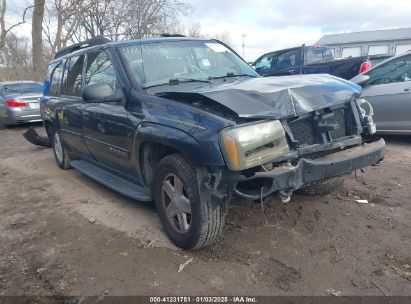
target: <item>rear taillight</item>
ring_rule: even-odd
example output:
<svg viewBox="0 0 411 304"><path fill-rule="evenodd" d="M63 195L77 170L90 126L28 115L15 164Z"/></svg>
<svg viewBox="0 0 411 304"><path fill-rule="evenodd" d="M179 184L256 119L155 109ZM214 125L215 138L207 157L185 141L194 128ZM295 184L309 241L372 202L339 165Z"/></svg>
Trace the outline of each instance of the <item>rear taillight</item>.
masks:
<svg viewBox="0 0 411 304"><path fill-rule="evenodd" d="M368 61L366 61L361 64L359 72L360 74L365 72L369 70L371 68L371 64L370 61L366 60Z"/></svg>
<svg viewBox="0 0 411 304"><path fill-rule="evenodd" d="M25 102L12 99L8 99L7 101L6 99L6 105L10 107L24 107L28 105Z"/></svg>

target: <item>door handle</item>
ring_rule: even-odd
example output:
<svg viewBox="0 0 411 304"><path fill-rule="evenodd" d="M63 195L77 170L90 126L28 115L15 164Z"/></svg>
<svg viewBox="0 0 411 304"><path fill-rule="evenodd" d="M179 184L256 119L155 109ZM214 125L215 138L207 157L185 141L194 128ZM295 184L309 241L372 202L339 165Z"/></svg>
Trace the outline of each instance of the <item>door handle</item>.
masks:
<svg viewBox="0 0 411 304"><path fill-rule="evenodd" d="M411 91L411 88L405 88L404 91L409 92L407 91Z"/></svg>
<svg viewBox="0 0 411 304"><path fill-rule="evenodd" d="M297 71L294 69L290 69L288 72L291 74L295 74Z"/></svg>

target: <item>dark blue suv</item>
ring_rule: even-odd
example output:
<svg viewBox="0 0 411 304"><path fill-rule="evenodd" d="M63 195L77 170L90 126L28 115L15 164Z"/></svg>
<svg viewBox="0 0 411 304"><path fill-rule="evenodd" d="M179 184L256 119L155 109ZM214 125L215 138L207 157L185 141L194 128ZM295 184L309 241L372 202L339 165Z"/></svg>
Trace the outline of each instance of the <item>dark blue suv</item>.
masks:
<svg viewBox="0 0 411 304"><path fill-rule="evenodd" d="M140 201L154 201L166 233L174 244L185 249L199 248L213 243L222 232L229 201L233 194L253 200L261 200L274 193L279 193L282 200L287 201L294 190L318 193L329 190L341 183L341 177L357 169L378 163L383 157L385 141L372 137L375 127L372 121L370 104L359 98L361 87L331 75L301 75L272 78L261 78L233 50L219 41L169 37L134 41L108 42L97 38L74 45L59 52L51 63L45 82L45 90L41 102L41 114L58 166L63 169L74 167L86 175L127 196Z"/></svg>

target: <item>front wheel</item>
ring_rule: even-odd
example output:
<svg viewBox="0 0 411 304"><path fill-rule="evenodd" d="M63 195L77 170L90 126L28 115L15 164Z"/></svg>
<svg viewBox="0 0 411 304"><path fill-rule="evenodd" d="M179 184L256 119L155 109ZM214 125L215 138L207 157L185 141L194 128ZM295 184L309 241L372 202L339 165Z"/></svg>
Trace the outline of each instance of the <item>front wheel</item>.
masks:
<svg viewBox="0 0 411 304"><path fill-rule="evenodd" d="M70 166L71 159L61 139L60 134L58 130L55 130L52 135L52 145L55 158L57 165L62 169L71 169L71 164Z"/></svg>
<svg viewBox="0 0 411 304"><path fill-rule="evenodd" d="M155 201L159 216L165 231L170 240L177 246L184 249L194 249L204 247L209 245L216 241L223 229L225 216L221 206L213 206L209 200L205 201L201 201L199 191L196 171L194 166L180 154L173 154L162 159L158 165L154 181Z"/></svg>

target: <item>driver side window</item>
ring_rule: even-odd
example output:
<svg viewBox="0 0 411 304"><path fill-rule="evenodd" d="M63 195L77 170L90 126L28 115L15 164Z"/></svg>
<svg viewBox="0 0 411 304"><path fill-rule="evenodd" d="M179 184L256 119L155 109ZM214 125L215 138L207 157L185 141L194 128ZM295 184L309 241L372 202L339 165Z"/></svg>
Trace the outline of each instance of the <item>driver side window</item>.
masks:
<svg viewBox="0 0 411 304"><path fill-rule="evenodd" d="M394 83L402 82L411 81L411 55L407 55L388 62L365 74L371 78L366 82L366 85L376 85Z"/></svg>
<svg viewBox="0 0 411 304"><path fill-rule="evenodd" d="M103 51L99 52L91 52L87 54L87 65L85 81L85 86L98 83L109 83L114 90L117 86L117 77L112 63L108 55Z"/></svg>

